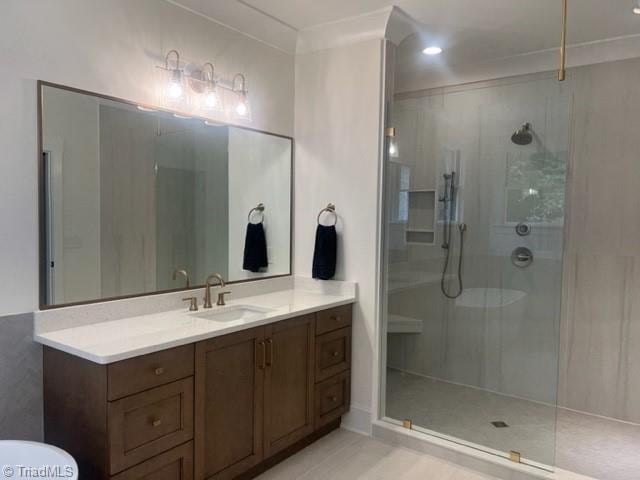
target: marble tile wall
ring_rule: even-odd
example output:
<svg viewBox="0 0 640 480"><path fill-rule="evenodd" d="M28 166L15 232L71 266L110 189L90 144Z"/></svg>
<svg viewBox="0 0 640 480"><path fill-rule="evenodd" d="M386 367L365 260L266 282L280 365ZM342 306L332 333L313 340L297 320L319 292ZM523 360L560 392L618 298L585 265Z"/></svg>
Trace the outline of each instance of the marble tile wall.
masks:
<svg viewBox="0 0 640 480"><path fill-rule="evenodd" d="M574 99L571 165L568 186L568 222L566 227L559 401L569 408L633 422L640 423L640 215L640 158L638 154L637 133L640 129L640 96L637 91L637 79L640 74L640 59L635 59L580 68L570 72Z"/></svg>
<svg viewBox="0 0 640 480"><path fill-rule="evenodd" d="M41 441L43 437L42 388L42 348L32 340L33 334L33 317L31 313L0 317L0 439L13 439Z"/></svg>

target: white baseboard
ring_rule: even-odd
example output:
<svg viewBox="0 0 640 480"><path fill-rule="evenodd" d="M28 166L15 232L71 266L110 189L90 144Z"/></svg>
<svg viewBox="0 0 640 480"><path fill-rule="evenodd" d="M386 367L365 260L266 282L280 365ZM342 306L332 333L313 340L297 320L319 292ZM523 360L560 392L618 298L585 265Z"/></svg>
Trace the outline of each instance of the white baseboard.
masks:
<svg viewBox="0 0 640 480"><path fill-rule="evenodd" d="M366 407L352 404L348 413L342 418L341 427L347 430L367 436L372 436L372 415L370 410Z"/></svg>

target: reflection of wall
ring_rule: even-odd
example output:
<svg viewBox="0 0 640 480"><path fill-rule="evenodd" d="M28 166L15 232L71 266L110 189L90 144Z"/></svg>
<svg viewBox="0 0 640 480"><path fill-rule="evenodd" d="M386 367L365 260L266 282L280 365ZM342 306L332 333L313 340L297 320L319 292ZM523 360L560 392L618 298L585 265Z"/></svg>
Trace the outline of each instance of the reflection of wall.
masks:
<svg viewBox="0 0 640 480"><path fill-rule="evenodd" d="M291 140L230 127L229 135L229 278L233 280L258 276L288 274L290 270L290 237L291 215L290 205L291 191L291 171L292 145ZM260 203L265 204L264 225L267 241L269 265L265 272L255 273L242 270L242 264L248 212Z"/></svg>
<svg viewBox="0 0 640 480"><path fill-rule="evenodd" d="M62 200L62 232L61 237L63 258L55 258L58 267L63 269L63 285L55 285L56 296L54 303L67 303L100 296L100 175L99 152L99 122L98 103L96 99L58 90L48 89L43 107L45 129L43 132L44 150L52 150L52 161L57 162L55 145L60 145L63 154L62 163L62 180L57 177L62 187L62 199L54 198L54 202Z"/></svg>
<svg viewBox="0 0 640 480"><path fill-rule="evenodd" d="M156 122L152 116L122 108L101 105L100 110L100 127L101 237L102 288L100 297L109 297L155 291L156 279L156 247L155 224L156 206L154 168L154 140L156 136Z"/></svg>
<svg viewBox="0 0 640 480"><path fill-rule="evenodd" d="M157 213L157 287L161 289L182 287L185 280L180 276L174 282L171 275L175 269L187 269L194 284L203 284L209 274L217 272L227 278L228 237L228 194L227 171L228 167L227 148L227 129L206 127L190 124L187 130L182 123L176 124L174 129L164 122L156 144L158 167L156 194L158 200Z"/></svg>

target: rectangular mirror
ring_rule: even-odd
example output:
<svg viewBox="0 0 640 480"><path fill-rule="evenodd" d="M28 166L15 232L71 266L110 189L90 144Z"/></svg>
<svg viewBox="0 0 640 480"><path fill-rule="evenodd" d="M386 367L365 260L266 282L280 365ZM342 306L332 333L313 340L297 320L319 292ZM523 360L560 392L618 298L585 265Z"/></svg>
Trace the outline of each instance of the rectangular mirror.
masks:
<svg viewBox="0 0 640 480"><path fill-rule="evenodd" d="M202 285L209 274L217 272L231 282L287 275L291 273L292 138L229 125L205 123L204 119L175 117L171 112L143 109L132 103L42 82L40 86L41 272L41 308L125 297L186 288L186 271L192 287ZM249 222L263 226L248 228Z"/></svg>

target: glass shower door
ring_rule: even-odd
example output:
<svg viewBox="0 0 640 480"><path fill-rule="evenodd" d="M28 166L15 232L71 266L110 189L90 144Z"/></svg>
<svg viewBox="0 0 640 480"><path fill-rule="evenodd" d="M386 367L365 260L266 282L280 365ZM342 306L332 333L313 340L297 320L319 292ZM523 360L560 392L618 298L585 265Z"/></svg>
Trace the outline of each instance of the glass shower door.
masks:
<svg viewBox="0 0 640 480"><path fill-rule="evenodd" d="M386 314L387 340L386 416L395 421L409 421L413 428L509 458L513 457L543 468L554 465L565 177L569 137L570 98L554 79L520 79L509 82L473 86L395 102L393 122L397 130L398 157L389 159L386 182L387 216Z"/></svg>

